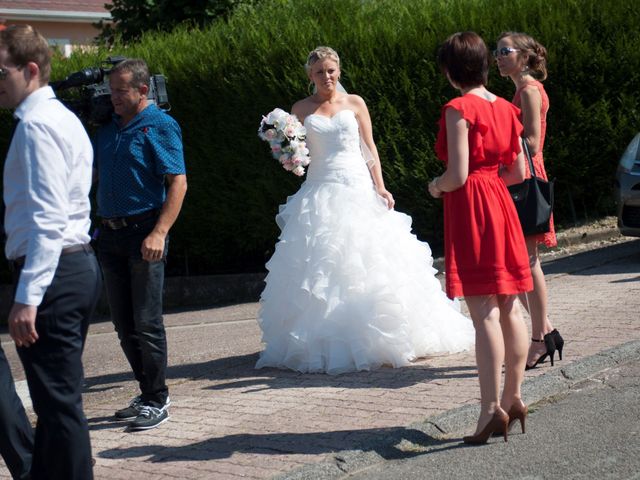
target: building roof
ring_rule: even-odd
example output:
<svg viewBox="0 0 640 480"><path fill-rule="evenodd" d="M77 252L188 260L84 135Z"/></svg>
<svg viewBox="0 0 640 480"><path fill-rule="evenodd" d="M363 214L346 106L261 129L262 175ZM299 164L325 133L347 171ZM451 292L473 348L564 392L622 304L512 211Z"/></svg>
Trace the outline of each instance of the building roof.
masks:
<svg viewBox="0 0 640 480"><path fill-rule="evenodd" d="M0 17L17 20L61 21L76 22L98 21L102 19L106 20L110 18L110 14L104 7L110 0L86 0L82 1L74 0L0 0Z"/></svg>

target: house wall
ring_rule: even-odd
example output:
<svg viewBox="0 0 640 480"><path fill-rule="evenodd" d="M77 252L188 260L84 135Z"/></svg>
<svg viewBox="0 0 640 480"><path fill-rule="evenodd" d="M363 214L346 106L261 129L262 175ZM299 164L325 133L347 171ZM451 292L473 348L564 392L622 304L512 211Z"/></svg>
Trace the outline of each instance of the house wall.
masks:
<svg viewBox="0 0 640 480"><path fill-rule="evenodd" d="M90 23L68 22L32 21L10 20L8 18L6 24L29 24L37 30L48 40L50 44L58 47L65 56L69 56L74 48L81 46L88 46L92 45L95 37L101 32Z"/></svg>

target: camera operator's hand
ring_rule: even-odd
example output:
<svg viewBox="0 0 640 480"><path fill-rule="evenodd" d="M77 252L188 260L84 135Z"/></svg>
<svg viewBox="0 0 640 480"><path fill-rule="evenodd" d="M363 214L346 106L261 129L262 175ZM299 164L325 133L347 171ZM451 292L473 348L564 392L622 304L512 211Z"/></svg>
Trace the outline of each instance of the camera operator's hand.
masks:
<svg viewBox="0 0 640 480"><path fill-rule="evenodd" d="M165 245L165 240L166 236L154 230L143 241L141 248L141 252L143 260L150 262L160 261L163 257Z"/></svg>

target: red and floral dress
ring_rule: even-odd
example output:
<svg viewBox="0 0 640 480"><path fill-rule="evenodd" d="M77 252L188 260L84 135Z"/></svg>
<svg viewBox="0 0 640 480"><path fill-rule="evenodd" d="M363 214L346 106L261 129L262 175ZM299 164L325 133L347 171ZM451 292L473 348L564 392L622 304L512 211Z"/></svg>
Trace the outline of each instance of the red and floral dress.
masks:
<svg viewBox="0 0 640 480"><path fill-rule="evenodd" d="M467 94L449 101L443 108L439 123L440 127L435 147L438 157L446 163L448 159L445 113L448 108L455 108L469 124L469 162L468 177L462 188L443 194L444 208L446 288L448 297L500 294L515 294L532 290L532 280L525 241L514 204L504 182L499 175L500 165L511 165L521 150L519 139L522 132L522 125L518 119L519 111L514 105L499 97L491 102L473 94Z"/></svg>
<svg viewBox="0 0 640 480"><path fill-rule="evenodd" d="M534 86L538 88L542 98L540 117L541 121L540 138L540 143L538 151L532 159L537 177L548 180L544 164L543 153L547 124L546 119L549 108L549 100L545 90L541 82L534 80L523 85L516 90L512 103L521 109L521 91L528 86ZM539 234L535 235L536 239L538 243L543 243L548 247L553 247L557 245L557 241L554 224L553 213L550 219L550 228L549 232ZM531 176L530 170L527 162L526 171L527 169L527 177Z"/></svg>

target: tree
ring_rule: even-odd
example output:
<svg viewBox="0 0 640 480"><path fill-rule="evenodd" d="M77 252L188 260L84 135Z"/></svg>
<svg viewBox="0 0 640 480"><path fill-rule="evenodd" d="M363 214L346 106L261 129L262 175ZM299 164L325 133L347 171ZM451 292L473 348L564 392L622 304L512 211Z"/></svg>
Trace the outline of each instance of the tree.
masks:
<svg viewBox="0 0 640 480"><path fill-rule="evenodd" d="M105 8L111 13L112 22L101 21L95 25L101 30L98 40L111 44L117 35L124 41L130 41L139 38L143 32L150 30L170 31L179 24L186 22L201 27L220 17L225 18L240 5L257 4L261 0L112 0L112 3L106 4Z"/></svg>

